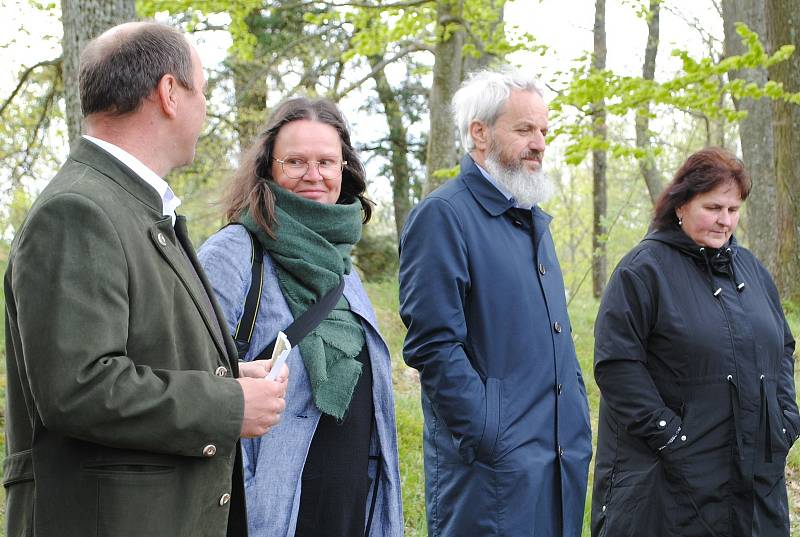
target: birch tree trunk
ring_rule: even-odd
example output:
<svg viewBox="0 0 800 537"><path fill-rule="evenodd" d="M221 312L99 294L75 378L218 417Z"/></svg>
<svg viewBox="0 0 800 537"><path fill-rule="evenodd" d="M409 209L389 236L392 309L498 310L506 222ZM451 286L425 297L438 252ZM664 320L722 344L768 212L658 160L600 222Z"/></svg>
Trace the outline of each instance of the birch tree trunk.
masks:
<svg viewBox="0 0 800 537"><path fill-rule="evenodd" d="M771 103L767 99L755 100L747 98L733 100L736 108L747 112L747 116L739 122L739 132L744 162L751 175L753 187L746 203L747 223L747 242L750 249L772 274L776 275L778 246L776 230L778 224L777 219L775 161ZM738 55L745 52L740 36L735 31L735 22L742 22L763 38L767 35L764 3L747 0L728 0L721 3L723 16L725 39L725 56ZM733 70L729 76L762 86L769 80L766 68Z"/></svg>
<svg viewBox="0 0 800 537"><path fill-rule="evenodd" d="M112 26L135 19L135 0L61 0L63 33L62 45L63 49L63 77L65 92L65 100L66 118L70 145L74 144L81 134L82 115L81 111L78 79L80 54L86 43Z"/></svg>

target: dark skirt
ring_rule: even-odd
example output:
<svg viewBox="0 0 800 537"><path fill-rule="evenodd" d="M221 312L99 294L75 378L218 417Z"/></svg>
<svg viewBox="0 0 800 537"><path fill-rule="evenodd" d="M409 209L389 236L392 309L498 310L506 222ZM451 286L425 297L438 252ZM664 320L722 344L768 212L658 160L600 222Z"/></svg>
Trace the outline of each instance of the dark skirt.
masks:
<svg viewBox="0 0 800 537"><path fill-rule="evenodd" d="M355 537L364 535L367 497L370 487L369 468L369 455L374 409L372 397L372 372L366 344L357 358L363 365L350 405L344 418L341 422L326 414L322 414L309 449L302 476L301 496L295 537Z"/></svg>

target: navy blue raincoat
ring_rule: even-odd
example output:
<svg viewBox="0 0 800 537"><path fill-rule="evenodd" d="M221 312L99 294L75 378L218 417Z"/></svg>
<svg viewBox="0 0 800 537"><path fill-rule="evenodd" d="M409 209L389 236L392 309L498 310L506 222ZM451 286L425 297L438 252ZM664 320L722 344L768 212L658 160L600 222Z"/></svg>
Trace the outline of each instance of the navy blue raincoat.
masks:
<svg viewBox="0 0 800 537"><path fill-rule="evenodd" d="M408 330L404 348L405 361L420 372L425 423L424 440L428 526L430 536L511 536L574 537L581 535L588 467L591 456L591 435L585 387L573 345L562 277L549 228L551 217L535 206L532 211L519 210L483 176L469 156L463 158L460 175L432 193L411 212L401 237L400 270L401 316Z"/></svg>
<svg viewBox="0 0 800 537"><path fill-rule="evenodd" d="M612 276L601 303L595 328L595 375L602 394L592 508L592 534L597 537L789 537L789 518L784 470L786 454L800 432L800 418L795 398L793 353L796 345L785 319L776 288L768 272L748 250L738 247L734 239L720 251L699 247L678 226L651 233L622 260Z"/></svg>

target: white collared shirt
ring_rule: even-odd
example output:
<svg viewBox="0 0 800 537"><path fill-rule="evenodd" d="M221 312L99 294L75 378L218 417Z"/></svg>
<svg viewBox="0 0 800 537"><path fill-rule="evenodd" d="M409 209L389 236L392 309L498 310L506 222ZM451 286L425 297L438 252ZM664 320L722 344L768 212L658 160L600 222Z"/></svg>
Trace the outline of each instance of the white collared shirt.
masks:
<svg viewBox="0 0 800 537"><path fill-rule="evenodd" d="M165 216L170 216L174 226L176 219L176 208L181 204L181 200L176 196L166 181L155 173L138 159L126 151L115 145L109 142L93 137L84 134L82 137L102 148L127 166L146 183L154 189L159 195L162 201L162 214Z"/></svg>

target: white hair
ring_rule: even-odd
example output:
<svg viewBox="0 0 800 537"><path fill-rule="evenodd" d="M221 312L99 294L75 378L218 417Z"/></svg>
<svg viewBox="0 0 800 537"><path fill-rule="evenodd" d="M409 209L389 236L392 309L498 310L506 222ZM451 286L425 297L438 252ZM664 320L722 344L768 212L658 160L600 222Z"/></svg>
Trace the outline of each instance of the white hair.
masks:
<svg viewBox="0 0 800 537"><path fill-rule="evenodd" d="M511 68L505 68L497 71L486 70L473 73L454 94L451 106L464 150L470 152L476 147L470 133L470 123L475 120L481 121L490 127L494 126L502 108L512 92L516 90L536 93L543 98L543 93L537 80Z"/></svg>

